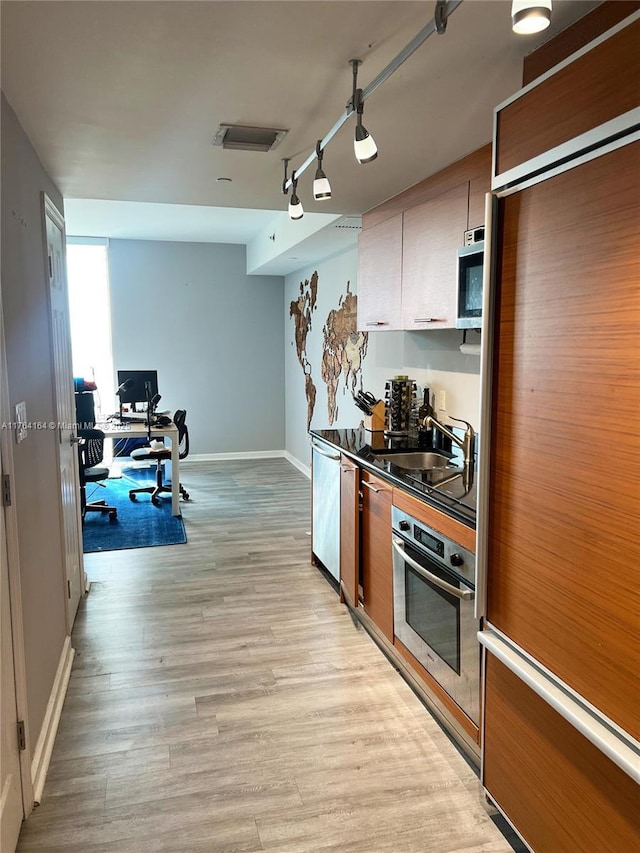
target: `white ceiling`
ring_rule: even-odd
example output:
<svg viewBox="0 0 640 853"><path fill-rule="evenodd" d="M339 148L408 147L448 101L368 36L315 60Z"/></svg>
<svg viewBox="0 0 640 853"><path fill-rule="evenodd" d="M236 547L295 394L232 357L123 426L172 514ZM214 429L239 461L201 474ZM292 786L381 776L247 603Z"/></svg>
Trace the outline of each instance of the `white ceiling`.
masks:
<svg viewBox="0 0 640 853"><path fill-rule="evenodd" d="M362 58L359 82L364 88L433 16L435 3L376 0L187 0L183 2L4 0L2 4L2 88L48 172L67 199L109 200L109 205L66 203L70 233L88 234L89 223L116 210L121 218L118 235L170 239L203 239L245 242L276 212L287 208L281 192L283 157L292 158L292 167L299 166L344 110L351 93L350 57ZM298 191L307 212L358 215L490 141L493 107L521 87L522 56L599 4L590 0L554 0L552 27L540 36L518 37L510 29L510 0L466 0L450 17L446 34L433 36L366 102L364 122L379 144L378 159L359 166L352 155L353 119L327 146L324 165L333 187L333 199L317 204L312 197L313 167L300 177ZM276 150L265 154L215 148L210 143L220 122L287 128L290 132ZM138 202L129 212L111 202ZM254 214L240 214L222 209L254 210ZM223 175L233 182L216 182Z"/></svg>
<svg viewBox="0 0 640 853"><path fill-rule="evenodd" d="M280 216L280 211L259 210L145 202L132 202L111 200L79 199L65 199L65 222L67 235L144 240L169 240L195 242L216 242L236 244L245 244L257 233L268 226L275 218Z"/></svg>

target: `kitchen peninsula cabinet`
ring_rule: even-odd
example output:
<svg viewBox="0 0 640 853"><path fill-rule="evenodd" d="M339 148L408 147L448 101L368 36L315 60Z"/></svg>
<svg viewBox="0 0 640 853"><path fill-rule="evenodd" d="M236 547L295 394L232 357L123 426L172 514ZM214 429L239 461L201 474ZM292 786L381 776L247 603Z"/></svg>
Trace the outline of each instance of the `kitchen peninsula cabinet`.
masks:
<svg viewBox="0 0 640 853"><path fill-rule="evenodd" d="M358 330L367 331L401 329L402 240L402 214L399 214L359 235L358 309Z"/></svg>
<svg viewBox="0 0 640 853"><path fill-rule="evenodd" d="M362 580L365 612L389 641L393 644L393 597L391 525L392 485L368 471L363 470L361 474L362 500L361 538Z"/></svg>
<svg viewBox="0 0 640 853"><path fill-rule="evenodd" d="M463 245L468 216L469 182L465 182L404 213L403 225L402 266L402 328L406 330L456 328L457 290L457 249Z"/></svg>
<svg viewBox="0 0 640 853"><path fill-rule="evenodd" d="M340 573L341 595L352 607L356 607L358 603L359 557L360 522L359 467L343 454L340 463Z"/></svg>

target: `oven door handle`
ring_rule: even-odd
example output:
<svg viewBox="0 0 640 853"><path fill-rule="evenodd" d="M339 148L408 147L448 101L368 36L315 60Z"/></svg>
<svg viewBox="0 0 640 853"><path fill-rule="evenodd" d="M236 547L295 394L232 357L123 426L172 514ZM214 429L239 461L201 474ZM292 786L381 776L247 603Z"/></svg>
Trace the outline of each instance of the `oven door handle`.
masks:
<svg viewBox="0 0 640 853"><path fill-rule="evenodd" d="M475 594L473 590L467 589L460 589L444 581L428 571L421 566L407 554L404 548L404 542L400 539L392 538L392 544L394 548L402 558L406 562L423 577L433 584L454 596L464 601L473 600Z"/></svg>

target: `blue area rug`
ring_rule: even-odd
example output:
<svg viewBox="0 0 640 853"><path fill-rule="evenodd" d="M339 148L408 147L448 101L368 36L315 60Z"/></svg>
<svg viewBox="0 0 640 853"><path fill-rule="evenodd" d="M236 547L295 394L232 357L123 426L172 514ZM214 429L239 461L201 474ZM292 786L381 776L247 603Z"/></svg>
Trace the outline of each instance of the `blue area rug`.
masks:
<svg viewBox="0 0 640 853"><path fill-rule="evenodd" d="M152 504L148 494L139 495L135 503L129 499L129 490L142 484L136 479L124 476L120 479L107 479L105 488L89 486L87 493L88 502L102 500L117 508L118 516L116 521L111 522L107 514L92 512L86 514L83 532L83 549L85 553L178 544L184 544L187 539L182 517L172 517L170 496L163 500L158 508Z"/></svg>

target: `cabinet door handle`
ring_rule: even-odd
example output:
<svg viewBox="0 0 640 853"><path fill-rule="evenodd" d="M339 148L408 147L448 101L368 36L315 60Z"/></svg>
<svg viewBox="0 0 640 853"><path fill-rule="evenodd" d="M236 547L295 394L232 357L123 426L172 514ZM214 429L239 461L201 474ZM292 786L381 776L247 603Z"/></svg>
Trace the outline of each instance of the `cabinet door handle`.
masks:
<svg viewBox="0 0 640 853"><path fill-rule="evenodd" d="M374 486L368 482L364 480L363 479L362 484L363 485L367 487L367 488L376 493L384 492L388 490L382 488L378 488Z"/></svg>
<svg viewBox="0 0 640 853"><path fill-rule="evenodd" d="M426 323L441 322L443 321L439 318L435 318L429 317L431 318L416 318L415 317L414 322L419 323Z"/></svg>
<svg viewBox="0 0 640 853"><path fill-rule="evenodd" d="M409 564L414 570L431 583L461 600L473 600L474 596L474 591L469 589L460 589L450 584L428 571L405 553L403 540L392 538L392 544L395 550L399 553L403 560Z"/></svg>
<svg viewBox="0 0 640 853"><path fill-rule="evenodd" d="M388 321L371 321L366 323L367 326L383 326L388 325Z"/></svg>

